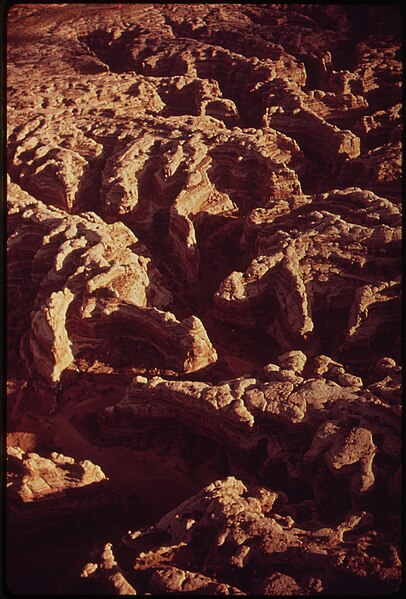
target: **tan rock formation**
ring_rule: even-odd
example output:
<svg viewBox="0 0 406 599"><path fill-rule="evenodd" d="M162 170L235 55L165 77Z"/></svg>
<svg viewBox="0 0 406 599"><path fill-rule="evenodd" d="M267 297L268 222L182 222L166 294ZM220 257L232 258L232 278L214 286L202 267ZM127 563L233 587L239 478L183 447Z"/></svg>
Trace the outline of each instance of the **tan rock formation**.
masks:
<svg viewBox="0 0 406 599"><path fill-rule="evenodd" d="M91 510L101 512L112 507L112 498L108 491L107 478L99 466L87 460L77 461L58 452L53 452L47 458L33 452L27 453L18 447L8 447L7 452L7 490L8 506L7 515L9 524L19 535L24 527L45 529L60 525L67 517L74 518L87 513L88 517Z"/></svg>
<svg viewBox="0 0 406 599"><path fill-rule="evenodd" d="M262 487L248 487L232 476L213 483L166 515L152 527L133 532L129 531L116 546L108 546L114 561L121 567L120 574L131 588L142 593L192 592L196 594L256 594L301 595L336 592L350 584L356 589L369 576L374 576L375 592L395 591L400 575L399 553L389 536L385 540L386 554L376 558L377 540L372 531L373 519L369 512L354 512L336 524L326 525L315 518L303 517L304 512L300 505L288 504L285 494ZM88 563L82 571L82 577L93 582L98 591L120 594L118 590L113 589L104 565L106 548L99 561Z"/></svg>
<svg viewBox="0 0 406 599"><path fill-rule="evenodd" d="M401 401L400 297L402 101L401 15L395 6L319 4L15 4L7 11L7 272L8 443L41 452L58 450L45 458L12 447L8 459L10 521L23 524L8 534L7 583L15 595L180 594L266 595L389 594L396 591L400 578L399 540L401 507L400 432ZM59 453L95 459L126 498L121 508L104 501L104 476L87 460L73 462ZM87 551L84 545L101 548L78 576L71 568ZM61 522L60 535L45 532L47 522ZM106 515L92 528L93 515L104 505ZM122 524L135 530L117 543ZM68 513L79 526L62 526Z"/></svg>
<svg viewBox="0 0 406 599"><path fill-rule="evenodd" d="M172 117L164 119L150 121L149 128L136 133L134 139L120 143L106 164L102 194L106 215L115 219L124 214L131 215L131 222L149 230L153 229L159 215L166 215L167 231L174 256L189 284L197 280L199 269L199 251L196 239L196 228L203 223L207 215L245 214L253 206L266 205L270 198L277 200L287 198L294 194L302 194L297 174L304 168L302 156L296 144L286 137L270 129L261 130L233 128L231 132L212 118L189 119L185 124Z"/></svg>
<svg viewBox="0 0 406 599"><path fill-rule="evenodd" d="M281 207L275 203L270 208L254 210L247 218L243 243L254 246L252 253L256 256L245 273L233 272L221 285L214 298L217 313L220 318L246 326L264 326L284 351L299 345L309 351L326 349L330 352L349 350L352 346L372 342L379 330L392 330L390 322L399 319L399 291L401 216L396 206L389 201L358 189L350 188L345 190L336 190L308 198L289 211L289 203ZM322 317L326 310L341 314L340 320L336 317L337 328ZM368 312L367 306L374 306L374 311Z"/></svg>
<svg viewBox="0 0 406 599"><path fill-rule="evenodd" d="M206 595L245 595L237 588L217 581L212 578L203 575L199 573L187 571L174 567L159 570L155 570L151 578L151 587L154 593L190 593Z"/></svg>
<svg viewBox="0 0 406 599"><path fill-rule="evenodd" d="M351 185L355 185L364 189L368 189L384 197L389 198L397 202L401 201L402 156L402 146L400 140L395 143L388 143L383 146L374 149L361 156L345 161L339 174L338 179L338 184L344 188L351 181Z"/></svg>
<svg viewBox="0 0 406 599"><path fill-rule="evenodd" d="M22 503L41 501L72 488L82 487L107 480L100 467L87 460L76 463L74 459L54 451L48 459L35 453L26 453L18 447L9 447L7 453L10 463L7 474L7 487L11 495L19 498Z"/></svg>
<svg viewBox="0 0 406 599"><path fill-rule="evenodd" d="M122 223L107 224L94 213L67 216L64 212L48 208L40 202L24 197L19 203L9 186L10 221L13 232L9 241L13 259L9 264L10 270L18 269L22 255L21 248L27 253L26 243L28 235L35 240L31 246L30 285L35 295L29 332L23 340L22 349L25 362L32 372L53 383L59 380L62 373L83 350L100 347L104 335L103 328L111 326L125 328L128 335L143 339L157 348L170 368L182 371L194 371L215 361L216 354L199 319L193 316L179 323L172 313L160 310L171 301L171 295L161 284L161 276L153 264L148 251ZM13 278L14 284L21 287L27 282Z"/></svg>
<svg viewBox="0 0 406 599"><path fill-rule="evenodd" d="M9 142L9 172L15 182L19 183L21 187L40 200L70 212L77 211L86 200L86 195L94 193L95 179L103 161L103 147L92 139L87 137L82 130L72 124L67 132L63 117L53 119L50 123L46 123L44 118L37 116L11 134Z"/></svg>
<svg viewBox="0 0 406 599"><path fill-rule="evenodd" d="M347 158L356 158L360 153L360 140L349 130L342 130L334 123L340 123L341 126L345 125L347 115L359 114L365 111L367 104L362 97L357 97L352 94L342 95L324 92L320 90L306 94L300 91L298 87L289 83L286 79L275 79L269 84L261 85L260 92L263 114L262 125L273 128L280 131L296 140L303 149L316 154L332 168Z"/></svg>
<svg viewBox="0 0 406 599"><path fill-rule="evenodd" d="M278 358L279 365L269 363L260 379L246 377L225 381L218 385L188 381L167 381L156 376L149 381L143 377L136 377L130 387L124 400L105 410L100 419L103 442L111 444L135 435L147 425L156 427L159 432L163 422L175 422L199 435L210 437L225 447L234 471L253 481L265 481L272 486L275 482L273 470L278 462L286 465L288 476L295 480L301 480L312 486L316 498L321 493L325 501L334 502L333 495L336 491L334 480L343 477L348 480L348 494L356 504L382 480L380 475L375 481L373 463L378 451L380 464L385 462L384 454L389 450L389 461L399 465L400 453L400 436L395 431L400 395L394 388L392 369L382 382L371 387L364 386L362 379L346 371L343 365L325 356L318 356L313 363L306 363L306 356L301 351L291 351ZM331 487L320 488L314 474L317 469L331 480ZM384 476L385 480L392 479L391 466ZM382 447L378 450L374 440L379 437ZM391 389L388 399L381 387ZM290 485L286 478L283 485ZM253 460L256 467L252 472Z"/></svg>
<svg viewBox="0 0 406 599"><path fill-rule="evenodd" d="M400 141L402 130L402 123L401 114L402 104L396 104L385 110L381 110L376 112L371 115L360 118L354 125L354 132L360 137L362 142L368 147L377 147L383 142L395 141Z"/></svg>

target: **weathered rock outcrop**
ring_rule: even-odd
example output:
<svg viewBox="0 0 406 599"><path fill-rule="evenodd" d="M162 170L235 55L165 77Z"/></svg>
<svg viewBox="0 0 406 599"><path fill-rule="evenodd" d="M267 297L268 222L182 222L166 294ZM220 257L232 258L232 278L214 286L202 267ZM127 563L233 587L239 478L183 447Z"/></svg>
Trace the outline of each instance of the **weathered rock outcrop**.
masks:
<svg viewBox="0 0 406 599"><path fill-rule="evenodd" d="M303 595L341 592L350 586L356 591L361 588L380 593L393 592L398 586L400 578L400 561L396 536L391 532L383 536L375 534L372 514L364 511L353 512L334 524L327 524L318 518L311 505L290 503L285 494L262 487L248 487L233 476L213 483L166 515L153 526L133 532L129 531L117 545L107 544L101 556L83 566L82 575L84 593L90 581L98 592L117 594L160 593L183 593L225 595L255 594L274 595Z"/></svg>
<svg viewBox="0 0 406 599"><path fill-rule="evenodd" d="M132 223L150 231L156 229L159 221L166 222L159 230L161 237L168 235L172 252L188 283L196 282L199 271L199 250L196 238L196 228L203 223L207 216L246 214L253 206L266 205L270 199L279 200L302 194L298 175L303 169L303 158L297 145L285 136L277 133L271 129L259 130L234 128L229 132L213 118L204 117L183 122L172 118L150 120L148 128L134 133L134 138L119 143L108 161L104 173L102 192L105 215L116 220L121 215L130 215Z"/></svg>
<svg viewBox="0 0 406 599"><path fill-rule="evenodd" d="M223 282L214 298L217 316L245 326L258 326L266 328L284 351L298 346L309 351L345 352L360 344L370 346L381 332L383 337L390 333L392 348L398 335L391 323L398 322L400 311L400 288L399 284L401 228L401 215L397 207L387 200L356 188L349 188L301 199L298 204L275 204L268 208L255 210L247 217L243 243L249 246L255 257L246 273L234 272ZM330 318L331 311L335 312L334 323Z"/></svg>
<svg viewBox="0 0 406 599"><path fill-rule="evenodd" d="M9 161L9 172L14 181L39 200L70 212L77 212L87 201L87 195L94 194L97 176L103 162L103 147L88 136L72 123L67 131L63 115L47 123L44 117L38 116L19 127L11 134L8 145Z"/></svg>
<svg viewBox="0 0 406 599"><path fill-rule="evenodd" d="M105 509L105 514L112 505L112 497L108 490L107 479L100 467L87 460L77 462L72 458L56 452L47 457L43 457L36 453L27 453L18 447L8 447L7 452L7 493L8 507L7 514L10 527L21 534L23 527L29 527L32 533L33 528L51 528L62 523L67 517L76 518L81 514L89 516L91 511Z"/></svg>
<svg viewBox="0 0 406 599"><path fill-rule="evenodd" d="M401 141L402 133L402 121L401 114L402 104L396 104L387 109L375 112L371 115L363 117L356 121L353 130L360 138L363 145L367 148L377 148L383 143Z"/></svg>
<svg viewBox="0 0 406 599"><path fill-rule="evenodd" d="M393 593L399 584L400 474L400 293L402 101L401 15L395 6L319 4L14 4L7 12L7 124L8 206L7 279L8 444L54 455L46 459L11 448L9 458L10 521L22 520L18 536L9 528L8 584L14 594L246 594L292 595ZM90 482L94 473L87 457L100 464L121 497L94 526L87 516L59 529L58 539L44 527L69 512L73 517L104 497L105 480ZM105 546L71 586L65 575L92 548ZM39 529L30 536L28 524L38 515ZM85 460L75 464L59 452ZM129 527L137 532L115 541Z"/></svg>
<svg viewBox="0 0 406 599"><path fill-rule="evenodd" d="M376 32L357 44L355 48L354 65L354 75L350 75L347 70L346 75L359 80L362 92L366 97L368 102L377 108L387 108L397 103L401 97L401 81L402 63L400 59L401 44L395 35L382 32Z"/></svg>
<svg viewBox="0 0 406 599"><path fill-rule="evenodd" d="M346 159L359 157L360 151L360 139L350 131L339 127L336 123L343 127L350 114L350 119L363 113L367 105L366 101L361 97L357 97L352 94L335 94L319 90L305 94L298 87L291 84L285 79L276 79L268 84L263 84L255 93L260 99L263 116L262 125L276 129L296 140L304 151L316 155L331 168L335 167Z"/></svg>
<svg viewBox="0 0 406 599"><path fill-rule="evenodd" d="M176 422L189 431L212 438L224 446L234 472L254 483L260 481L273 486L278 480L296 493L306 493L303 489L312 488L312 496L332 507L336 502L337 484L341 485L342 504L364 502L366 497L378 486L396 488L400 462L400 438L397 423L400 406L400 383L395 364L389 359L379 365L378 370L384 368L385 377L368 388L360 378L346 371L343 365L325 356L317 356L313 363L306 364L306 355L299 351L293 351L281 356L276 364L268 364L260 378L242 377L216 385L189 381L167 381L155 376L149 381L143 377L135 377L124 400L107 409L99 418L103 442L116 444L130 439L145 427L161 429L164 423ZM300 481L305 483L300 492Z"/></svg>
<svg viewBox="0 0 406 599"><path fill-rule="evenodd" d="M10 224L11 234L9 238L10 256L9 268L14 274L11 281L18 289L27 285L32 288L33 310L30 319L30 329L22 341L22 351L27 365L31 372L52 383L59 380L62 372L84 351L101 350L104 335L110 328L110 334L127 336L140 339L157 348L168 368L180 371L192 371L206 366L217 359L200 319L192 317L179 322L172 313L161 310L171 301L171 295L161 284L161 275L154 266L148 251L125 225L119 222L108 225L94 213L67 216L65 212L49 208L40 202L25 197L19 202L9 186ZM28 281L15 276L23 267L29 275Z"/></svg>
<svg viewBox="0 0 406 599"><path fill-rule="evenodd" d="M358 157L346 160L343 164L337 180L340 187L345 187L349 184L354 185L363 189L368 189L379 195L400 203L401 199L402 159L402 145L399 140L393 143L389 142L383 146L373 149Z"/></svg>

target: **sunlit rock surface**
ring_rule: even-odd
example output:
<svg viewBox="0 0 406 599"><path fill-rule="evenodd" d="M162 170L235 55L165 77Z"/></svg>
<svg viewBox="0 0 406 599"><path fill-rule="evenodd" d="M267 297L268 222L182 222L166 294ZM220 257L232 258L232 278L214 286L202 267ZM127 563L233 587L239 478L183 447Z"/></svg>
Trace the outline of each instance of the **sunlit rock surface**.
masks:
<svg viewBox="0 0 406 599"><path fill-rule="evenodd" d="M29 331L22 340L22 349L28 368L50 382L58 381L63 370L71 364L83 348L101 345L104 326L125 327L127 331L157 347L173 368L182 371L196 370L216 360L216 354L199 319L192 317L180 323L171 313L161 310L172 300L171 295L160 283L160 274L154 266L149 252L126 226L119 222L107 224L93 212L73 215L47 207L39 201L24 198L20 203L13 195L13 183L9 187L10 226L14 230L9 239L10 254L14 259L8 264L17 289L23 284L21 279L16 281L16 273L27 267L27 254L31 253L30 280L24 279L24 286L31 284L34 299ZM24 265L19 264L24 255Z"/></svg>
<svg viewBox="0 0 406 599"><path fill-rule="evenodd" d="M7 575L10 589L17 594L245 594L249 595L390 594L398 588L400 577L401 262L402 86L401 15L395 5L233 4L15 4L7 12L7 430L10 522L20 522L18 535L8 534ZM104 509L101 520L86 516L96 504ZM58 536L45 532L47 523L58 523ZM119 492L110 504L110 491Z"/></svg>
<svg viewBox="0 0 406 599"><path fill-rule="evenodd" d="M400 321L400 299L401 213L395 203L354 187L306 197L295 205L274 202L269 208L256 209L247 216L242 242L255 257L245 273L233 272L224 280L214 298L218 317L247 326L262 326L286 351L298 345L312 353L323 347L331 352L347 352L355 347L371 347L378 339L391 337L392 348L400 332L394 324Z"/></svg>
<svg viewBox="0 0 406 599"><path fill-rule="evenodd" d="M327 524L319 520L311 502L289 504L284 493L263 487L248 487L233 476L213 483L166 515L153 526L125 534L117 545L108 544L97 561L87 563L82 570L83 590L90 581L100 593L121 594L125 584L128 594L186 592L197 594L230 595L248 594L279 595L304 595L342 591L349 583L356 590L362 587L372 589L365 581L372 577L375 585L374 590L384 594L394 588L400 572L400 558L394 544L393 530L381 539L367 531L373 520L373 515L365 511L354 512L338 522ZM384 544L386 549L384 557L375 553Z"/></svg>
<svg viewBox="0 0 406 599"><path fill-rule="evenodd" d="M388 493L387 505L398 511L395 490L400 473L400 430L397 424L401 407L400 375L398 367L388 359L381 360L375 368L380 379L367 386L359 376L350 373L339 363L324 355L307 362L303 351L291 351L279 357L276 364L267 364L258 378L244 376L217 384L187 381L167 381L157 377L148 380L142 377L135 377L124 400L109 408L100 416L101 433L105 442L115 444L126 438L136 437L144 427L161 429L163 421L180 423L184 428L217 441L223 446L234 471L247 480L266 482L272 486L281 476L284 488L305 495L309 493L337 511L370 500L368 494ZM336 496L339 487L343 506L339 507Z"/></svg>
<svg viewBox="0 0 406 599"><path fill-rule="evenodd" d="M16 446L7 448L7 488L8 508L7 512L9 527L14 529L16 534L21 534L22 527L44 529L60 526L66 518L82 517L89 518L92 511L104 510L106 514L112 503L107 484L107 478L99 466L88 460L76 461L72 458L53 451L47 458L34 452L26 452Z"/></svg>

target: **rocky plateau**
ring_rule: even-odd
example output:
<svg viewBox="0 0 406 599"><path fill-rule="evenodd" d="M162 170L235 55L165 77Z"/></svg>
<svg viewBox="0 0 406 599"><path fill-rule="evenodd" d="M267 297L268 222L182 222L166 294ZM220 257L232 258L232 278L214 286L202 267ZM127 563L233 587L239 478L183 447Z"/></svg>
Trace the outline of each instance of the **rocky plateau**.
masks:
<svg viewBox="0 0 406 599"><path fill-rule="evenodd" d="M6 490L7 590L15 595L351 595L390 595L401 590L401 427L402 63L401 16L396 6L365 4L15 4L7 9L7 148L6 211L7 263Z"/></svg>

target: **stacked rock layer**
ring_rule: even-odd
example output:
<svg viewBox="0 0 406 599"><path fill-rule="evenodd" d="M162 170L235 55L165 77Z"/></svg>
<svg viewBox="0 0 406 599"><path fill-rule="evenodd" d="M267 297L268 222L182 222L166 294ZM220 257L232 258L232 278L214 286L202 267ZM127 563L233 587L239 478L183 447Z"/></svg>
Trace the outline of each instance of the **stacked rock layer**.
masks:
<svg viewBox="0 0 406 599"><path fill-rule="evenodd" d="M400 587L401 253L402 75L400 17L395 7L347 5L181 4L19 5L9 8L7 19L7 189L8 523L19 533L9 546L9 584L16 593L125 594L293 595L393 593ZM56 525L63 545L64 575L48 579L46 563L21 559L29 533ZM91 511L115 522L106 526L103 541L89 542ZM75 516L83 518L83 552L70 545L68 528ZM170 467L182 483L170 499ZM144 511L134 519L130 508L134 495ZM29 587L35 568L43 586ZM59 540L53 538L45 552L55 552ZM16 572L27 574L26 587Z"/></svg>

